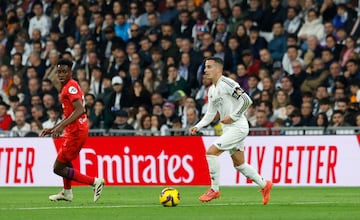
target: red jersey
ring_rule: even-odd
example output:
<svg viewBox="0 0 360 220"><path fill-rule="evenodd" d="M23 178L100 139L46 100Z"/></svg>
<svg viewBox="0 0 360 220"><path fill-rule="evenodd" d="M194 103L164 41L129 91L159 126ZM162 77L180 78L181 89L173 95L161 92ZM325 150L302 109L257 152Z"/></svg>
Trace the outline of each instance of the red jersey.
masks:
<svg viewBox="0 0 360 220"><path fill-rule="evenodd" d="M78 99L80 99L84 107L85 103L84 96L81 90L79 85L75 80L71 79L62 87L61 94L61 101L65 118L67 118L73 113L74 109L72 103ZM84 132L82 131L88 132L88 127L87 118L85 112L79 118L65 128L65 137L67 134L71 134L79 132Z"/></svg>

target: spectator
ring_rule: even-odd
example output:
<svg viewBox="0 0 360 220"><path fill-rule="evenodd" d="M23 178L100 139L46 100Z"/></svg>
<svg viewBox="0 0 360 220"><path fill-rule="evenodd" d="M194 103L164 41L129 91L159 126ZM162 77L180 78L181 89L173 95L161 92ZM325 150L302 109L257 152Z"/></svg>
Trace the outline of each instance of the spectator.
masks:
<svg viewBox="0 0 360 220"><path fill-rule="evenodd" d="M356 41L353 37L349 36L347 36L345 42L345 46L340 53L340 62L342 67L345 67L347 63L350 59L351 54L353 51L357 51L358 53L358 49L356 47Z"/></svg>
<svg viewBox="0 0 360 220"><path fill-rule="evenodd" d="M160 116L155 114L152 114L151 117L151 131L153 136L159 136L161 135L160 131L162 126L163 126L160 120Z"/></svg>
<svg viewBox="0 0 360 220"><path fill-rule="evenodd" d="M322 84L317 87L315 92L315 96L313 100L313 115L317 115L319 112L320 106L319 104L320 100L326 98L330 98L330 95L327 90L326 85Z"/></svg>
<svg viewBox="0 0 360 220"><path fill-rule="evenodd" d="M12 123L12 119L10 115L6 112L9 110L10 106L4 102L2 100L0 103L0 130L5 131L9 130Z"/></svg>
<svg viewBox="0 0 360 220"><path fill-rule="evenodd" d="M103 92L104 94L104 90L102 82L103 80L103 74L100 68L96 66L97 67L92 68L91 73L91 80L90 89L90 93L94 94L95 98L98 98Z"/></svg>
<svg viewBox="0 0 360 220"><path fill-rule="evenodd" d="M267 48L267 43L264 37L260 36L260 34L259 30L257 26L251 26L251 27L249 30L249 38L250 48L252 51L254 58L261 60L260 59L260 50L266 48ZM257 1L259 0L254 0Z"/></svg>
<svg viewBox="0 0 360 220"><path fill-rule="evenodd" d="M346 66L346 71L344 72L344 76L347 80L348 84L349 83L355 80L360 80L360 72L359 61L354 59L351 59L347 61Z"/></svg>
<svg viewBox="0 0 360 220"><path fill-rule="evenodd" d="M145 88L141 80L136 80L131 86L128 91L128 95L127 93L128 99L128 105L133 107L137 108L141 105L144 104L148 106L151 106L151 94Z"/></svg>
<svg viewBox="0 0 360 220"><path fill-rule="evenodd" d="M179 117L174 117L172 120L172 127L170 133L171 136L184 136L184 132L185 132L182 127L183 127L181 120Z"/></svg>
<svg viewBox="0 0 360 220"><path fill-rule="evenodd" d="M104 97L104 101L106 104L106 110L107 114L109 113L118 111L125 107L128 107L128 105L127 97L126 93L123 93L123 81L121 77L120 76L116 76L112 78L112 86L114 91L111 93L106 97Z"/></svg>
<svg viewBox="0 0 360 220"><path fill-rule="evenodd" d="M150 107L143 104L138 107L139 108L132 108L135 110L137 109L137 112L135 111L134 118L131 120L133 120L131 124L134 128L136 130L138 130L140 128L141 124L141 118L145 115L150 115L150 110L149 108ZM130 123L129 120L128 122Z"/></svg>
<svg viewBox="0 0 360 220"><path fill-rule="evenodd" d="M171 66L168 66L167 71L168 76L167 79L163 80L158 88L158 91L165 97L169 97L167 96L173 95L174 92L178 90L185 90L186 88L186 83L185 79L180 76L179 76L177 68L173 65L169 65Z"/></svg>
<svg viewBox="0 0 360 220"><path fill-rule="evenodd" d="M343 49L343 45L339 44L338 43L335 36L331 34L330 34L325 37L326 41L325 48L329 49L333 55L335 61L339 61L340 59L340 54Z"/></svg>
<svg viewBox="0 0 360 220"><path fill-rule="evenodd" d="M356 103L356 104L360 103L360 80L356 79L358 80L351 81L350 84L350 103Z"/></svg>
<svg viewBox="0 0 360 220"><path fill-rule="evenodd" d="M259 0L251 0L249 3L249 9L248 7L247 11L249 18L257 24L261 24L264 11L263 12L262 2Z"/></svg>
<svg viewBox="0 0 360 220"><path fill-rule="evenodd" d="M128 112L127 112L123 110L119 110L119 111L114 112L115 117L113 123L111 127L112 129L127 130L134 130L134 127L130 125L127 121L128 121L128 116L129 118ZM128 135L130 134L128 133L127 133Z"/></svg>
<svg viewBox="0 0 360 220"><path fill-rule="evenodd" d="M236 69L237 65L241 63L241 56L240 51L239 44L236 38L237 37L231 36L228 41L228 46L225 52L224 59L224 66L225 70L232 72L236 72Z"/></svg>
<svg viewBox="0 0 360 220"><path fill-rule="evenodd" d="M31 120L40 121L41 123L45 122L48 118L45 114L43 106L38 104L39 105L33 105L31 108Z"/></svg>
<svg viewBox="0 0 360 220"><path fill-rule="evenodd" d="M75 31L75 25L74 27L75 19L71 13L70 12L70 3L66 2L64 2L61 4L59 16L53 20L52 26L58 26L59 29L62 36L65 37L69 35L73 35Z"/></svg>
<svg viewBox="0 0 360 220"><path fill-rule="evenodd" d="M275 22L273 26L272 32L274 37L273 38L268 44L268 48L270 52L273 59L279 61L281 61L286 51L286 44L283 43L286 42L286 35L285 35L282 23L278 22ZM277 0L272 0L275 1Z"/></svg>
<svg viewBox="0 0 360 220"><path fill-rule="evenodd" d="M319 109L318 114L323 113L327 116L328 121L330 121L334 110L333 111L333 106L329 98L324 98L319 100Z"/></svg>
<svg viewBox="0 0 360 220"><path fill-rule="evenodd" d="M43 4L40 2L35 2L33 5L32 12L33 10L34 16L29 21L29 27L28 32L31 39L34 28L35 29L39 29L41 33L42 38L46 38L48 36L51 25L51 21L49 17L43 12Z"/></svg>
<svg viewBox="0 0 360 220"><path fill-rule="evenodd" d="M260 26L261 31L262 31L264 36L268 42L271 40L271 28L273 28L276 23L280 24L282 26L283 23L286 19L286 12L285 8L281 5L281 1L279 0L271 0L270 3L270 7L266 8L261 19ZM278 58L273 57L277 60Z"/></svg>
<svg viewBox="0 0 360 220"><path fill-rule="evenodd" d="M321 59L324 61L325 69L329 70L330 69L330 65L334 62L335 62L334 56L330 49L324 48L321 53Z"/></svg>
<svg viewBox="0 0 360 220"><path fill-rule="evenodd" d="M11 129L11 131L15 132L16 134L17 135L22 137L26 135L25 134L31 130L30 124L26 122L26 115L24 111L20 110L16 110L15 113L15 124Z"/></svg>
<svg viewBox="0 0 360 220"><path fill-rule="evenodd" d="M222 58L220 59L224 60L225 52L225 44L223 42L219 41L215 41L214 46L214 56L217 57Z"/></svg>
<svg viewBox="0 0 360 220"><path fill-rule="evenodd" d="M310 92L315 90L318 86L322 84L328 76L329 75L329 71L325 69L325 66L323 60L319 58L316 58L312 63L312 69L311 71L302 84L300 88L302 92L310 91Z"/></svg>
<svg viewBox="0 0 360 220"><path fill-rule="evenodd" d="M145 0L144 3L145 12L139 16L139 24L140 28L145 28L143 27L149 26L148 14L149 15L151 13L155 13L156 16L159 16L159 14L160 13L156 12L156 6L154 1L152 0Z"/></svg>
<svg viewBox="0 0 360 220"><path fill-rule="evenodd" d="M256 113L256 123L255 127L258 128L267 128L264 130L253 131L252 130L251 135L261 136L259 135L269 135L271 131L269 130L274 126L272 122L269 121L265 111L263 110L257 110Z"/></svg>
<svg viewBox="0 0 360 220"><path fill-rule="evenodd" d="M242 52L242 63L246 66L247 72L250 75L257 75L259 71L260 67L260 60L257 59L253 57L252 52L250 49L244 49Z"/></svg>
<svg viewBox="0 0 360 220"><path fill-rule="evenodd" d="M17 74L23 77L25 74L26 69L25 65L22 64L22 54L18 53L14 53L12 57L12 63L14 63L10 66L15 76Z"/></svg>
<svg viewBox="0 0 360 220"><path fill-rule="evenodd" d="M140 16L140 11L138 3L136 1L132 1L131 3L130 1L129 8L129 14L127 22L131 24L139 24L139 18L140 20L139 14Z"/></svg>
<svg viewBox="0 0 360 220"><path fill-rule="evenodd" d="M42 98L42 102L44 106L45 109L47 110L54 106L58 104L58 100L56 99L59 97L55 97L49 93L45 93Z"/></svg>
<svg viewBox="0 0 360 220"><path fill-rule="evenodd" d="M136 133L139 135L144 136L149 136L153 135L151 133L151 115L147 114L143 115L140 119L140 125L138 130L140 131Z"/></svg>
<svg viewBox="0 0 360 220"><path fill-rule="evenodd" d="M254 75L250 76L249 75L248 82L248 88L247 92L252 99L258 99L260 95L261 91L257 86L260 80L259 77L258 77Z"/></svg>
<svg viewBox="0 0 360 220"><path fill-rule="evenodd" d="M299 31L298 36L301 41L306 41L307 38L312 35L316 36L318 40L322 39L324 36L324 27L317 11L313 9L310 9L308 12L307 18L309 18L305 22L301 27Z"/></svg>
<svg viewBox="0 0 360 220"><path fill-rule="evenodd" d="M57 68L56 66L59 59L59 52L56 50L54 49L50 51L49 56L50 65L46 68L44 77L42 78L50 80L58 92L62 91L61 90L61 84L56 74L57 74Z"/></svg>
<svg viewBox="0 0 360 220"><path fill-rule="evenodd" d="M340 28L344 28L348 34L350 32L353 24L357 17L356 11L348 7L344 4L338 4L337 7L337 12L335 16L333 18L333 22L334 26L336 29Z"/></svg>
<svg viewBox="0 0 360 220"><path fill-rule="evenodd" d="M272 102L273 110L273 117L277 118L275 119L280 119L284 120L287 119L286 108L287 102L288 104L290 100L288 94L283 90L280 89L275 92Z"/></svg>
<svg viewBox="0 0 360 220"><path fill-rule="evenodd" d="M53 106L47 110L48 120L47 120L42 123L42 127L45 128L52 128L56 125L61 121L61 111L59 107L55 106Z"/></svg>
<svg viewBox="0 0 360 220"><path fill-rule="evenodd" d="M303 52L301 58L303 58L305 67L308 68L313 60L316 58L320 58L321 56L321 47L319 43L319 41L315 35L310 35L309 37L308 35L306 42L307 48L302 50L304 51Z"/></svg>
<svg viewBox="0 0 360 220"><path fill-rule="evenodd" d="M84 93L85 105L86 113L88 118L90 117L90 113L94 107L96 98L94 94L90 93L86 92L88 93Z"/></svg>
<svg viewBox="0 0 360 220"><path fill-rule="evenodd" d="M167 129L172 128L172 121L175 116L176 118L175 105L171 102L165 102L162 107L163 113L162 117L164 118L162 120L167 127L162 127L161 134L163 135L168 133Z"/></svg>
<svg viewBox="0 0 360 220"><path fill-rule="evenodd" d="M243 64L238 64L236 73L236 77L235 81L237 81L243 90L247 92L249 87L248 86L248 80L249 76L245 65Z"/></svg>
<svg viewBox="0 0 360 220"><path fill-rule="evenodd" d="M144 69L144 75L142 81L143 84L146 90L151 94L155 91L160 84L160 80L157 77L155 73L152 68L148 67Z"/></svg>
<svg viewBox="0 0 360 220"><path fill-rule="evenodd" d="M283 57L282 61L282 65L285 71L291 75L294 73L292 67L292 62L297 61L302 65L300 66L302 66L304 62L302 58L300 58L299 48L297 46L293 46L291 45L287 47L287 51L285 55Z"/></svg>
<svg viewBox="0 0 360 220"><path fill-rule="evenodd" d="M192 30L194 25L194 21L191 19L189 11L185 10L179 12L178 19L175 20L174 25L174 30L177 35L182 37L183 38L191 38L192 34Z"/></svg>
<svg viewBox="0 0 360 220"><path fill-rule="evenodd" d="M302 118L301 123L303 126L313 126L315 122L314 120L315 120L314 116L312 112L313 112L313 107L311 103L309 102L303 102L301 106L301 114Z"/></svg>
<svg viewBox="0 0 360 220"><path fill-rule="evenodd" d="M336 110L335 110L332 116L331 125L331 126L335 128L332 132L334 134L354 134L354 131L352 130L345 129L341 129L341 127L348 127L351 125L346 122L345 122L344 118L344 114L342 111Z"/></svg>
<svg viewBox="0 0 360 220"><path fill-rule="evenodd" d="M329 125L329 121L327 116L326 113L322 113L324 112L320 113L315 117L315 125L313 125L317 127L321 127L324 129L322 130L321 130L319 134L323 135L325 134L329 134L329 131L327 129Z"/></svg>
<svg viewBox="0 0 360 220"><path fill-rule="evenodd" d="M284 23L284 30L289 34L298 34L299 31L301 27L301 19L299 13L295 7L288 7L287 12L287 18Z"/></svg>
<svg viewBox="0 0 360 220"><path fill-rule="evenodd" d="M299 89L303 82L306 78L307 77L307 73L305 72L303 64L299 61L297 60L295 60L291 62L292 75L290 75L290 79L291 79L295 88Z"/></svg>
<svg viewBox="0 0 360 220"><path fill-rule="evenodd" d="M265 68L269 70L270 71L270 75L273 75L273 65L275 61L272 56L269 49L265 48L262 48L259 53L260 57L261 65L260 63L260 68Z"/></svg>
<svg viewBox="0 0 360 220"><path fill-rule="evenodd" d="M10 87L13 85L13 74L11 70L8 65L4 64L0 66L0 93L4 93L3 95L7 96L9 92Z"/></svg>

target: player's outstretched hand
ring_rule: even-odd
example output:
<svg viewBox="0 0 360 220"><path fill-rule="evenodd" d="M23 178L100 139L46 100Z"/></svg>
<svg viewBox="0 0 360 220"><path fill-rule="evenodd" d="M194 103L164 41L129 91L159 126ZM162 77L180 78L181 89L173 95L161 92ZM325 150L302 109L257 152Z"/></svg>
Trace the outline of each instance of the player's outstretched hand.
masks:
<svg viewBox="0 0 360 220"><path fill-rule="evenodd" d="M192 135L196 135L198 131L199 130L195 127L191 127L190 129L189 127L189 134Z"/></svg>
<svg viewBox="0 0 360 220"><path fill-rule="evenodd" d="M48 135L48 134L52 134L53 133L52 129L48 128L45 128L45 130L44 128L40 134L41 137Z"/></svg>

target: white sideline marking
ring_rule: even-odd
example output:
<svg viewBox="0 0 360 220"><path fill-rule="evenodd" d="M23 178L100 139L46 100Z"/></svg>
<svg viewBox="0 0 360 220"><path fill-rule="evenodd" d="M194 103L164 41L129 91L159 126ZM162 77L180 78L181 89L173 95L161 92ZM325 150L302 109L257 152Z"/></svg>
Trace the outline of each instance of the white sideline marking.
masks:
<svg viewBox="0 0 360 220"><path fill-rule="evenodd" d="M107 205L99 206L93 206L95 205L87 206L59 206L37 207L28 207L0 208L1 211L5 211L28 210L40 210L63 209L93 209L116 208L146 208L161 207L161 205L159 204L154 204L152 205L113 205L105 206ZM178 206L183 207L189 207L210 206L264 206L260 203L212 203L214 204L206 203L200 203L198 204L181 204ZM337 202L292 202L288 203L271 203L266 206L277 205L310 205L333 204L343 204L345 203ZM355 204L359 204L357 203L352 203Z"/></svg>

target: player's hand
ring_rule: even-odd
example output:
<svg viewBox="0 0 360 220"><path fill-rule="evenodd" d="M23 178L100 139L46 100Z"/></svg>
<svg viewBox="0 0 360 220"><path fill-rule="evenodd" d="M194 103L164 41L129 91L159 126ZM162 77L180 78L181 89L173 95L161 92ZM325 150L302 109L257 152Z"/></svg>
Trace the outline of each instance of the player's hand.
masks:
<svg viewBox="0 0 360 220"><path fill-rule="evenodd" d="M192 135L196 135L198 131L199 130L195 127L191 127L190 129L189 127L189 134Z"/></svg>
<svg viewBox="0 0 360 220"><path fill-rule="evenodd" d="M44 128L40 134L41 137L45 136L49 134L52 134L53 130L52 132L52 129L48 128L45 128L45 130Z"/></svg>
<svg viewBox="0 0 360 220"><path fill-rule="evenodd" d="M62 126L58 126L58 127L53 128L53 131L52 136L55 137L59 137L63 132L64 128Z"/></svg>
<svg viewBox="0 0 360 220"><path fill-rule="evenodd" d="M224 124L229 124L233 123L233 121L231 117L229 116L225 116L220 122Z"/></svg>

